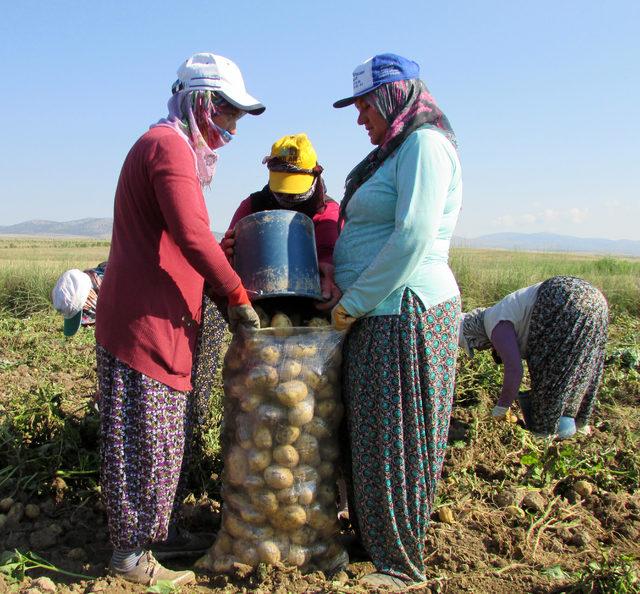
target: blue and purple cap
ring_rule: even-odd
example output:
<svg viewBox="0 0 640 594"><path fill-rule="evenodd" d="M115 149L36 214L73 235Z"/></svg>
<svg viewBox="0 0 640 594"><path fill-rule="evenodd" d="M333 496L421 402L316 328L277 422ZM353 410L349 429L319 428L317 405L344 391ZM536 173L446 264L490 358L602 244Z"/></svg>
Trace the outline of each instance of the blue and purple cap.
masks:
<svg viewBox="0 0 640 594"><path fill-rule="evenodd" d="M364 95L386 83L419 78L420 72L418 64L401 56L391 53L387 53L374 56L355 68L353 72L353 96L339 100L333 103L334 108L341 108L353 104L357 97Z"/></svg>

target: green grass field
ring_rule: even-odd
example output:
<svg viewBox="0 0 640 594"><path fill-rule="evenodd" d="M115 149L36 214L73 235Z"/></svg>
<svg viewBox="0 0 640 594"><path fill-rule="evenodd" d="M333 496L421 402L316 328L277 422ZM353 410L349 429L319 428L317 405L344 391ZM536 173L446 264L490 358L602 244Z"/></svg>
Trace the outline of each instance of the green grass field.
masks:
<svg viewBox="0 0 640 594"><path fill-rule="evenodd" d="M456 380L456 396L448 454L428 535L431 591L560 592L638 592L638 545L640 532L640 260L579 255L526 253L459 249L452 253L452 266L461 287L464 309L492 304L511 291L558 274L576 275L600 287L610 303L611 321L605 374L594 422L594 435L564 444L540 444L518 425L496 424L487 417L500 389L501 371L484 352L470 360L460 355ZM50 306L50 292L59 274L70 267L89 268L108 258L109 242L74 240L34 240L0 239L0 500L8 496L43 506L53 498L57 502L54 516L73 520L77 508L99 509L97 438L98 417L92 405L95 388L94 332L85 328L69 341L62 337L62 321ZM26 584L22 571L28 564L24 556L3 565L2 549L38 553L67 571L99 575L104 566L97 562L85 569L65 556L70 546L41 550L31 545L30 532L41 525L22 523L19 531L3 532L0 512L0 592L4 573L10 583ZM218 426L204 427L209 446L192 477L192 502L217 500L220 484L214 470L219 471ZM543 500L540 510L518 503L525 492L536 492ZM197 592L240 591L248 583L234 582L219 589L213 586ZM221 389L212 397L213 419L220 419ZM576 494L580 483L588 483L593 493L583 500ZM454 524L437 520L441 508L452 510ZM85 537L105 540L104 531L89 528ZM312 584L291 583L290 591L303 591ZM343 592L328 581L319 591ZM362 592L354 585L349 592Z"/></svg>

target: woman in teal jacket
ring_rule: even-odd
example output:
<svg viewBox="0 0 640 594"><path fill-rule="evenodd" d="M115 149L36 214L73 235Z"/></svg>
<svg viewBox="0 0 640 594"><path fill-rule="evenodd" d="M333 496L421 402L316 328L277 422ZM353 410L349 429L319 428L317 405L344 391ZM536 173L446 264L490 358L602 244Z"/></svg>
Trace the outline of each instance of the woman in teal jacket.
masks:
<svg viewBox="0 0 640 594"><path fill-rule="evenodd" d="M338 329L350 329L344 348L343 384L350 440L354 506L361 539L379 573L365 577L366 584L403 589L407 583L425 580L424 551L425 534L445 454L453 394L460 304L459 290L448 264L448 249L461 205L462 183L454 133L419 76L418 64L393 54L377 55L353 70L353 96L334 103L334 108L356 103L359 125L364 125L375 148L348 176L341 208L344 225L334 251L335 279L343 295L331 314Z"/></svg>

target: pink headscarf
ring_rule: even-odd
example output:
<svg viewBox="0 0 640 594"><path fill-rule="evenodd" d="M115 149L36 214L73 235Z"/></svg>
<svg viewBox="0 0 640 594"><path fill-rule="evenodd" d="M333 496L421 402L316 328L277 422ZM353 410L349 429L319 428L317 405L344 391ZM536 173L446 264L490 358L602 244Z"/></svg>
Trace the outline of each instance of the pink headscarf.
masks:
<svg viewBox="0 0 640 594"><path fill-rule="evenodd" d="M215 101L215 95L210 91L198 91L179 91L173 94L168 103L169 115L150 127L161 126L170 127L177 131L185 140L193 151L196 170L201 186L205 187L209 186L215 173L218 156L216 150L229 142L230 138L225 138L224 133L211 119L221 111L220 103Z"/></svg>

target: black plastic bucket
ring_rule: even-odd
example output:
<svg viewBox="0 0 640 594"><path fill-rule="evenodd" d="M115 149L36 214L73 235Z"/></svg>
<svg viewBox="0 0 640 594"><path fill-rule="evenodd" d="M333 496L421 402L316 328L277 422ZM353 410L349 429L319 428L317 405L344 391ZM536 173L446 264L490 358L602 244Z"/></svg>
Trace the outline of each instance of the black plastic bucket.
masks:
<svg viewBox="0 0 640 594"><path fill-rule="evenodd" d="M251 299L256 300L271 297L294 296L321 299L321 291L313 221L306 215L288 210L270 210L252 214L238 221L235 227L234 267L241 279Z"/></svg>

